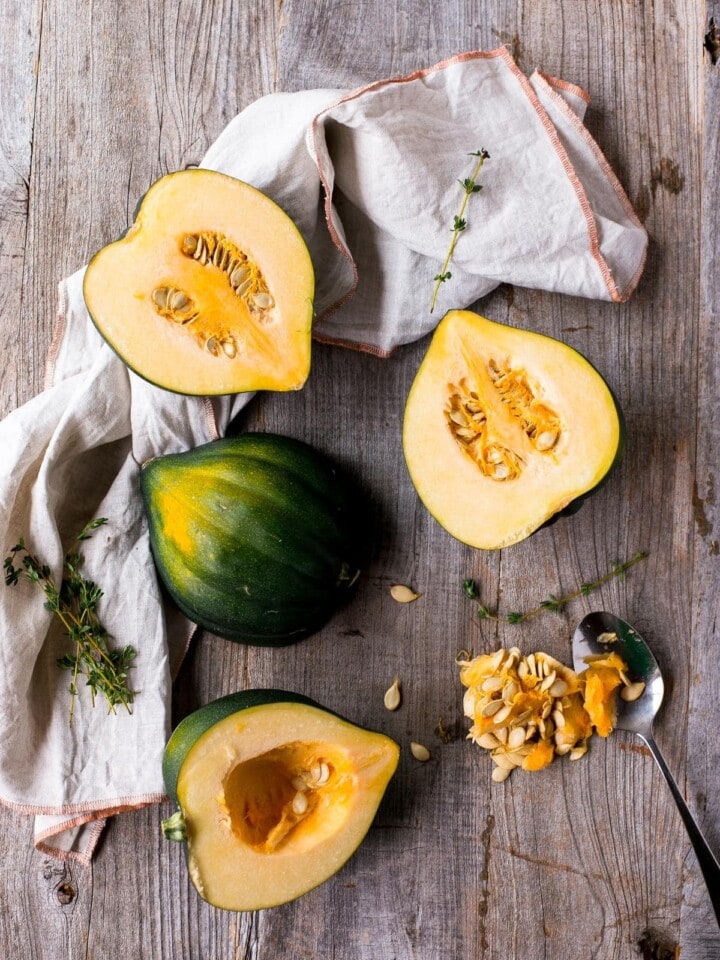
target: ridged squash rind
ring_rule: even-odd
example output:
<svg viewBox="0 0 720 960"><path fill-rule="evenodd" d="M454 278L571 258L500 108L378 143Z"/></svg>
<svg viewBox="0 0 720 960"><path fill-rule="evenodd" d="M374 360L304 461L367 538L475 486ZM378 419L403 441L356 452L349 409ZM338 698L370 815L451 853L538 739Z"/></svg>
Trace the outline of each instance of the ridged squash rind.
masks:
<svg viewBox="0 0 720 960"><path fill-rule="evenodd" d="M159 575L179 609L196 623L219 636L248 644L280 646L294 643L319 629L351 594L367 554L365 503L354 482L329 458L300 440L273 434L251 433L217 440L185 452L157 458L142 467L141 484L149 526L151 548Z"/></svg>

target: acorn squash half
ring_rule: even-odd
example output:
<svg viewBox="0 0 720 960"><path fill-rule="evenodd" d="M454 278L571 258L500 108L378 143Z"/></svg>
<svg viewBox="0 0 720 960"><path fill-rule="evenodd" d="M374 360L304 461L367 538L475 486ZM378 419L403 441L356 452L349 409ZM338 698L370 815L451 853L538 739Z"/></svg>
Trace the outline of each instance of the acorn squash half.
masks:
<svg viewBox="0 0 720 960"><path fill-rule="evenodd" d="M177 726L165 750L163 769L166 790L180 810L162 824L166 839L187 841L188 872L200 896L217 907L243 912L279 905L300 896L332 876L358 848L370 825L400 756L398 745L387 736L358 727L302 696L277 690L250 690L223 697L192 713Z"/></svg>
<svg viewBox="0 0 720 960"><path fill-rule="evenodd" d="M469 311L451 311L440 322L408 395L403 426L404 452L410 476L423 503L436 520L458 540L482 549L498 549L521 541L561 512L572 512L609 474L620 458L623 436L621 412L605 380L581 354L558 340L494 322Z"/></svg>
<svg viewBox="0 0 720 960"><path fill-rule="evenodd" d="M122 238L99 251L90 261L84 279L84 296L88 311L99 332L131 369L154 384L182 394L213 395L259 390L287 391L301 388L309 374L314 275L308 250L295 224L278 205L250 185L215 171L195 169L169 174L152 185L139 205L135 222Z"/></svg>

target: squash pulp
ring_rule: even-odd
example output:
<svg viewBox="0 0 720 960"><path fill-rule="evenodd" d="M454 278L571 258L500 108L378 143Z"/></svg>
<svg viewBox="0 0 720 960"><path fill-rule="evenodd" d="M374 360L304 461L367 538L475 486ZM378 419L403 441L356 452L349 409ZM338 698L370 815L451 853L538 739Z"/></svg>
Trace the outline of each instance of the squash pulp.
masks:
<svg viewBox="0 0 720 960"><path fill-rule="evenodd" d="M214 906L243 912L273 906L295 899L332 876L356 850L365 835L398 762L399 747L386 736L360 728L299 695L273 690L250 690L219 699L188 716L175 730L166 749L164 771L167 792L178 804L184 824L189 874L200 895Z"/></svg>
<svg viewBox="0 0 720 960"><path fill-rule="evenodd" d="M620 458L623 431L620 411L606 382L584 357L566 344L539 334L498 324L469 311L451 311L440 322L408 395L403 428L403 444L408 469L419 496L435 519L459 540L482 549L497 549L519 542L562 511L572 512L608 475Z"/></svg>
<svg viewBox="0 0 720 960"><path fill-rule="evenodd" d="M258 390L295 390L304 384L310 369L310 339L315 278L308 250L295 224L273 201L246 183L213 171L196 169L169 174L156 182L141 201L135 221L124 237L100 250L89 263L84 280L84 296L90 316L103 337L133 371L154 384L182 394L213 395Z"/></svg>

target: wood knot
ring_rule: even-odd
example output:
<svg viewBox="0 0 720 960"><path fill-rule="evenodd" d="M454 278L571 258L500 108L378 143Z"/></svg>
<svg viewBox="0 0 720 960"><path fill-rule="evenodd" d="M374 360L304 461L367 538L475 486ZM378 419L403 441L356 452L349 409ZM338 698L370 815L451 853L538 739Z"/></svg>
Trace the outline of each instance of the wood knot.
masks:
<svg viewBox="0 0 720 960"><path fill-rule="evenodd" d="M709 20L709 28L704 38L704 47L709 53L711 58L711 62L714 66L720 58L720 26L716 25L714 17Z"/></svg>
<svg viewBox="0 0 720 960"><path fill-rule="evenodd" d="M56 892L57 898L61 905L68 905L74 900L77 894L75 887L71 884L66 882L59 885Z"/></svg>

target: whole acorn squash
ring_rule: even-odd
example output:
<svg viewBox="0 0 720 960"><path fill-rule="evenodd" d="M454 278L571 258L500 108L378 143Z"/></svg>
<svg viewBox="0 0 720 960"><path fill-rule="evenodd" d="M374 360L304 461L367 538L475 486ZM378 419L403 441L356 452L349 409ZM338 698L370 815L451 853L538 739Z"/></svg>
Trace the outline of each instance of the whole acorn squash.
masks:
<svg viewBox="0 0 720 960"><path fill-rule="evenodd" d="M559 515L574 513L586 498L605 481L622 456L624 427L620 408L602 376L580 353L557 339L500 324L469 311L450 311L439 324L409 392L403 426L404 453L411 478L423 503L439 523L460 541L482 549L498 549L519 542Z"/></svg>
<svg viewBox="0 0 720 960"><path fill-rule="evenodd" d="M135 222L121 239L104 247L91 259L84 277L84 298L90 315L100 333L131 369L152 383L182 394L213 395L259 390L285 391L301 388L309 374L315 274L307 248L295 224L279 206L251 185L211 170L195 169L168 174L152 185L138 206Z"/></svg>
<svg viewBox="0 0 720 960"><path fill-rule="evenodd" d="M280 905L304 894L334 875L362 842L399 760L399 746L385 735L359 727L301 695L278 690L255 690L234 693L205 705L182 720L167 744L163 765L166 791L179 810L162 825L166 839L185 841L189 874L201 897L217 907L241 912Z"/></svg>
<svg viewBox="0 0 720 960"><path fill-rule="evenodd" d="M298 440L272 434L250 433L214 441L189 451L150 460L141 471L141 484L149 525L151 546L157 569L174 602L191 620L221 637L245 643L278 646L292 643L318 630L349 595L359 575L365 554L364 504L354 485L330 459Z"/></svg>

